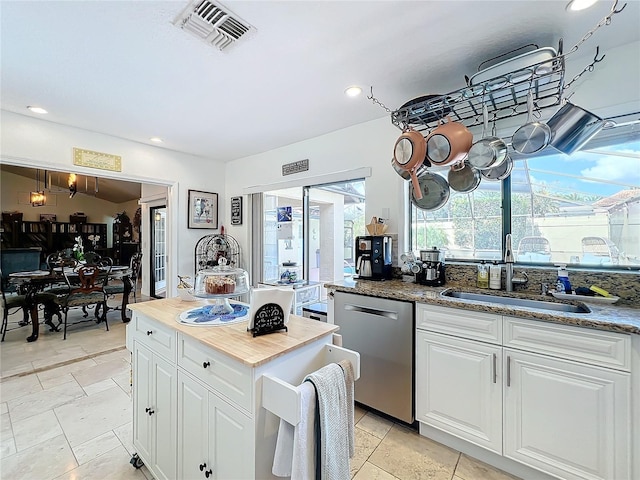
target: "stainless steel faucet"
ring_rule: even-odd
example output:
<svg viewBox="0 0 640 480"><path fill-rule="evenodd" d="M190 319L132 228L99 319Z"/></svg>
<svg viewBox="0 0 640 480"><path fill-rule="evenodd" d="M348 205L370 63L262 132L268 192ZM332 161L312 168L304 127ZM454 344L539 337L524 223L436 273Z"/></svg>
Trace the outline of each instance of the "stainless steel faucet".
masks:
<svg viewBox="0 0 640 480"><path fill-rule="evenodd" d="M505 240L505 252L504 259L506 274L506 292L513 292L514 288L514 285L525 285L528 281L528 277L525 271L521 272L521 277L514 277L513 268L514 259L512 249L512 235L507 233Z"/></svg>

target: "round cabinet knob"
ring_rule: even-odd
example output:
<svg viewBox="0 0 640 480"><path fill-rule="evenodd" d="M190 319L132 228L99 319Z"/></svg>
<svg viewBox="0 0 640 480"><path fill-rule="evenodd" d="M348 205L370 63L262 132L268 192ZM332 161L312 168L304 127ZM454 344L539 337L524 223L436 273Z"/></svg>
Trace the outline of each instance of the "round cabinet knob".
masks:
<svg viewBox="0 0 640 480"><path fill-rule="evenodd" d="M146 333L148 336L152 334L153 332L151 331L147 331Z"/></svg>
<svg viewBox="0 0 640 480"><path fill-rule="evenodd" d="M210 366L210 362L208 361L204 362L203 363L203 368L206 368Z"/></svg>

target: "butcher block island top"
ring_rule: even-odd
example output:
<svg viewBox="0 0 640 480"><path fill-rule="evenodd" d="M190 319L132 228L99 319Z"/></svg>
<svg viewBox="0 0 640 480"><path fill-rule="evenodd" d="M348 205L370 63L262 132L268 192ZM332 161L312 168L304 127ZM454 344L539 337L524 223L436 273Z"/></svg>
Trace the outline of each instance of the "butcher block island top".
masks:
<svg viewBox="0 0 640 480"><path fill-rule="evenodd" d="M250 367L256 367L310 343L339 329L337 326L314 320L310 320L296 315L290 315L287 325L288 330L255 337L247 329L248 321L233 324L226 326L191 326L178 323L177 319L181 313L195 307L209 305L207 301L184 302L178 298L168 298L127 305L129 309L157 321L198 341Z"/></svg>

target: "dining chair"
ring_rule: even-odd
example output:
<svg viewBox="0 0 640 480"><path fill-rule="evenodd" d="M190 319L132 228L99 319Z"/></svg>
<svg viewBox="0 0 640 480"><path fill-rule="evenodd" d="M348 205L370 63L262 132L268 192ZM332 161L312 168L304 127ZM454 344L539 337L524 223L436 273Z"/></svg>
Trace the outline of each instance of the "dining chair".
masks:
<svg viewBox="0 0 640 480"><path fill-rule="evenodd" d="M137 303L137 298L138 280L140 276L142 253L140 252L136 252L131 257L129 266L131 273L129 279L131 283L134 303ZM126 279L121 279L108 284L105 288L108 296L113 296L117 294L124 294L124 282ZM116 306L115 310L120 309Z"/></svg>
<svg viewBox="0 0 640 480"><path fill-rule="evenodd" d="M22 327L28 325L29 321L29 316L28 305L26 295L19 294L16 292L9 292L5 293L5 282L3 278L0 282L0 287L2 298L2 305L3 315L1 328L2 336L1 341L5 341L5 336L8 329L8 316L21 311L23 312L23 317L21 321L16 322L18 326L14 328ZM0 269L0 278L2 274Z"/></svg>
<svg viewBox="0 0 640 480"><path fill-rule="evenodd" d="M99 309L101 306L103 311L95 321L98 323L104 321L108 332L109 328L106 313L106 294L104 288L105 279L109 272L97 265L83 265L75 270L63 269L63 275L67 288L67 295L56 297L56 301L64 315L64 328L63 339L66 339L68 323L68 313L71 308L78 307L83 307L87 318L86 307L92 307ZM90 320L82 320L74 323L86 322Z"/></svg>

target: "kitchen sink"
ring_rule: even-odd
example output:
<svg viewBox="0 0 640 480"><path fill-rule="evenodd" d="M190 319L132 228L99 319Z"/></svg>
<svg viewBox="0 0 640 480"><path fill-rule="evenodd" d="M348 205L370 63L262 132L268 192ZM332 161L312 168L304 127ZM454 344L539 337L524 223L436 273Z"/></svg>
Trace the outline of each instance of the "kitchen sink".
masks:
<svg viewBox="0 0 640 480"><path fill-rule="evenodd" d="M466 292L450 290L441 293L442 296L466 300L479 301L509 306L534 308L559 312L578 313L590 313L589 308L583 305L576 305L568 303L564 303L540 300L535 300L504 296Z"/></svg>

